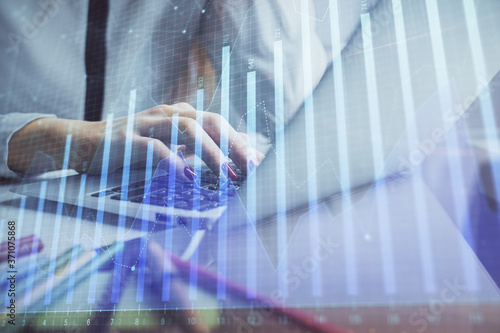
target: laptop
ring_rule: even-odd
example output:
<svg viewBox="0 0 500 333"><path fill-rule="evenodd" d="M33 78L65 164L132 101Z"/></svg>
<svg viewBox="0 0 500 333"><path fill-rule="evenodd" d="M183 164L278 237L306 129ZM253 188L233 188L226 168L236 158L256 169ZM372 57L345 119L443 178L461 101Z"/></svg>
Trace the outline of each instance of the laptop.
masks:
<svg viewBox="0 0 500 333"><path fill-rule="evenodd" d="M466 109L479 94L477 80L474 73L463 69L472 67L473 59L458 57L468 45L466 29L454 30L456 44L448 44L445 51L449 62L447 85L438 87L436 83L436 70L433 66L433 49L421 46L430 44L425 25L414 26L407 36L422 34L426 36L406 42L410 50L418 49L419 55L408 64L409 76L402 78L398 46L395 42L394 22L385 26L387 33L370 35L371 47L366 43L367 37L361 26L340 56L329 66L317 87L271 146L264 160L256 171L246 179L240 171L238 180L221 182L207 167L195 183L185 183L175 179L164 165L148 175L146 170L131 170L128 184L122 184L122 173L109 174L104 188L100 176L67 176L64 195L60 195L61 179L47 181L44 196L47 200L62 201L66 203L171 225L177 227L196 221L203 227L210 227L225 213L230 228L272 219L278 214L314 205L324 199L349 194L355 189L363 189L380 180L403 173L402 164L419 146L422 140L432 138L437 127L445 132L461 117L445 123L441 111L459 104ZM41 197L41 183L19 185L11 190L20 194ZM412 119L407 119L402 89L410 82L413 95ZM500 68L499 57L489 57L486 81L490 81ZM487 56L498 53L496 44L483 41L484 52ZM382 1L372 12L370 17L377 17L378 12L386 10ZM448 105L443 105L442 100L447 100ZM337 74L342 67L342 75Z"/></svg>

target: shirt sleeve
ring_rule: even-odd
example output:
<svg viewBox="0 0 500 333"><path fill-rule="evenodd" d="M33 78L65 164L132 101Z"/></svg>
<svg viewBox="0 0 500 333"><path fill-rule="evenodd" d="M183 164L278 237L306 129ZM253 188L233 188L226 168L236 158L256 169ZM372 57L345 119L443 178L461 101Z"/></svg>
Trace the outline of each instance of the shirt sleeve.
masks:
<svg viewBox="0 0 500 333"><path fill-rule="evenodd" d="M52 118L56 115L37 113L22 113L14 112L0 115L0 176L8 178L14 178L18 177L17 173L9 169L7 164L9 151L8 150L8 145L10 140L14 133L18 131L30 122L40 118Z"/></svg>

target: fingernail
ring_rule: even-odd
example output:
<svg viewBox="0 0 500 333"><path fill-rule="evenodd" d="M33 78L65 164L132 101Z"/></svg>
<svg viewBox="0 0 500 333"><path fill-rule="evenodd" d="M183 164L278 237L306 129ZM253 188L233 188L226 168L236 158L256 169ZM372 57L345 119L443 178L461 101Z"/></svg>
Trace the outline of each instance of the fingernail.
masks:
<svg viewBox="0 0 500 333"><path fill-rule="evenodd" d="M197 179L197 174L191 170L187 165L184 169L184 173L186 177L193 181Z"/></svg>
<svg viewBox="0 0 500 333"><path fill-rule="evenodd" d="M235 171L227 162L224 162L221 167L221 168L223 172L227 172L228 176L233 180L237 179L238 177L237 173Z"/></svg>
<svg viewBox="0 0 500 333"><path fill-rule="evenodd" d="M256 166L256 162L252 159L251 159L248 164L248 173L252 173L255 170Z"/></svg>

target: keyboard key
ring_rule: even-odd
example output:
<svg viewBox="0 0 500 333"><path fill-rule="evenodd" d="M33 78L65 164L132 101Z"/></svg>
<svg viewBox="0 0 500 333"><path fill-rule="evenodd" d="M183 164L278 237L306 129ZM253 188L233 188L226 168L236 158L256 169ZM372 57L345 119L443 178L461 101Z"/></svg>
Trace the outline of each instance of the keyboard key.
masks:
<svg viewBox="0 0 500 333"><path fill-rule="evenodd" d="M130 197L140 196L144 195L144 188L135 188L137 189L129 190L127 194L129 198Z"/></svg>
<svg viewBox="0 0 500 333"><path fill-rule="evenodd" d="M177 201L174 203L174 207L176 208L190 210L192 208L192 204L186 201Z"/></svg>
<svg viewBox="0 0 500 333"><path fill-rule="evenodd" d="M121 200L121 195L115 195L111 197L111 199L116 200Z"/></svg>
<svg viewBox="0 0 500 333"><path fill-rule="evenodd" d="M141 195L139 196L131 197L129 200L129 201L137 203L142 203L144 201L145 197L146 196Z"/></svg>
<svg viewBox="0 0 500 333"><path fill-rule="evenodd" d="M91 195L91 196L96 197L100 197L107 196L113 194L114 194L114 192L109 190L103 190L105 191L98 192Z"/></svg>
<svg viewBox="0 0 500 333"><path fill-rule="evenodd" d="M197 208L198 211L203 211L209 209L210 209L210 203L211 202L207 201L203 203L200 202L199 206Z"/></svg>
<svg viewBox="0 0 500 333"><path fill-rule="evenodd" d="M173 204L170 204L174 201L171 199L170 200L166 197L161 197L151 196L150 199L150 205L166 207L169 207Z"/></svg>
<svg viewBox="0 0 500 333"><path fill-rule="evenodd" d="M139 182L135 182L128 185L129 188L132 189L143 188L145 184L145 181L137 181Z"/></svg>
<svg viewBox="0 0 500 333"><path fill-rule="evenodd" d="M211 209L219 207L219 202L215 201L213 201L209 203L208 207Z"/></svg>
<svg viewBox="0 0 500 333"><path fill-rule="evenodd" d="M209 190L214 191L218 190L218 186L213 184L209 184L201 187Z"/></svg>
<svg viewBox="0 0 500 333"><path fill-rule="evenodd" d="M120 186L113 188L110 190L116 193L120 193L124 190L128 190L128 187L126 186Z"/></svg>
<svg viewBox="0 0 500 333"><path fill-rule="evenodd" d="M239 177L236 181L232 181L232 185L227 184L221 189L219 189L219 178L210 170L201 171L200 186L195 182L184 182L176 179L175 188L169 188L169 175L164 175L151 179L151 186L144 187L144 181L140 181L132 183L126 186L118 186L107 190L92 194L95 197L112 195L111 199L120 201L125 191L129 202L142 203L148 194L149 196L149 204L157 206L173 206L180 209L191 210L196 201L196 210L202 211L219 207L227 202L228 197L234 196L244 180L244 176L240 170L236 168Z"/></svg>

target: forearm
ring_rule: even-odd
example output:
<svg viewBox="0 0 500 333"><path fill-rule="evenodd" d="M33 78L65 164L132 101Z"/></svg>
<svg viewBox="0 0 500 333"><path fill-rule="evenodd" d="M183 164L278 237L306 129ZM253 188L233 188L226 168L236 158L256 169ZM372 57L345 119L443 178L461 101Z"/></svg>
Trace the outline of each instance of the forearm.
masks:
<svg viewBox="0 0 500 333"><path fill-rule="evenodd" d="M94 144L84 145L83 142L93 142L96 140L84 140L87 136L95 134L104 125L101 123L91 123L82 121L74 120L51 118L41 118L29 123L14 134L9 141L8 167L13 171L27 174L42 172L53 167L44 162L37 163L37 156L43 154L49 157L48 160L53 162L56 168L62 169L65 150L66 140L68 134L72 134L71 152L70 156L69 167L75 169L80 172L84 171L85 161L92 159L94 153L96 148Z"/></svg>

